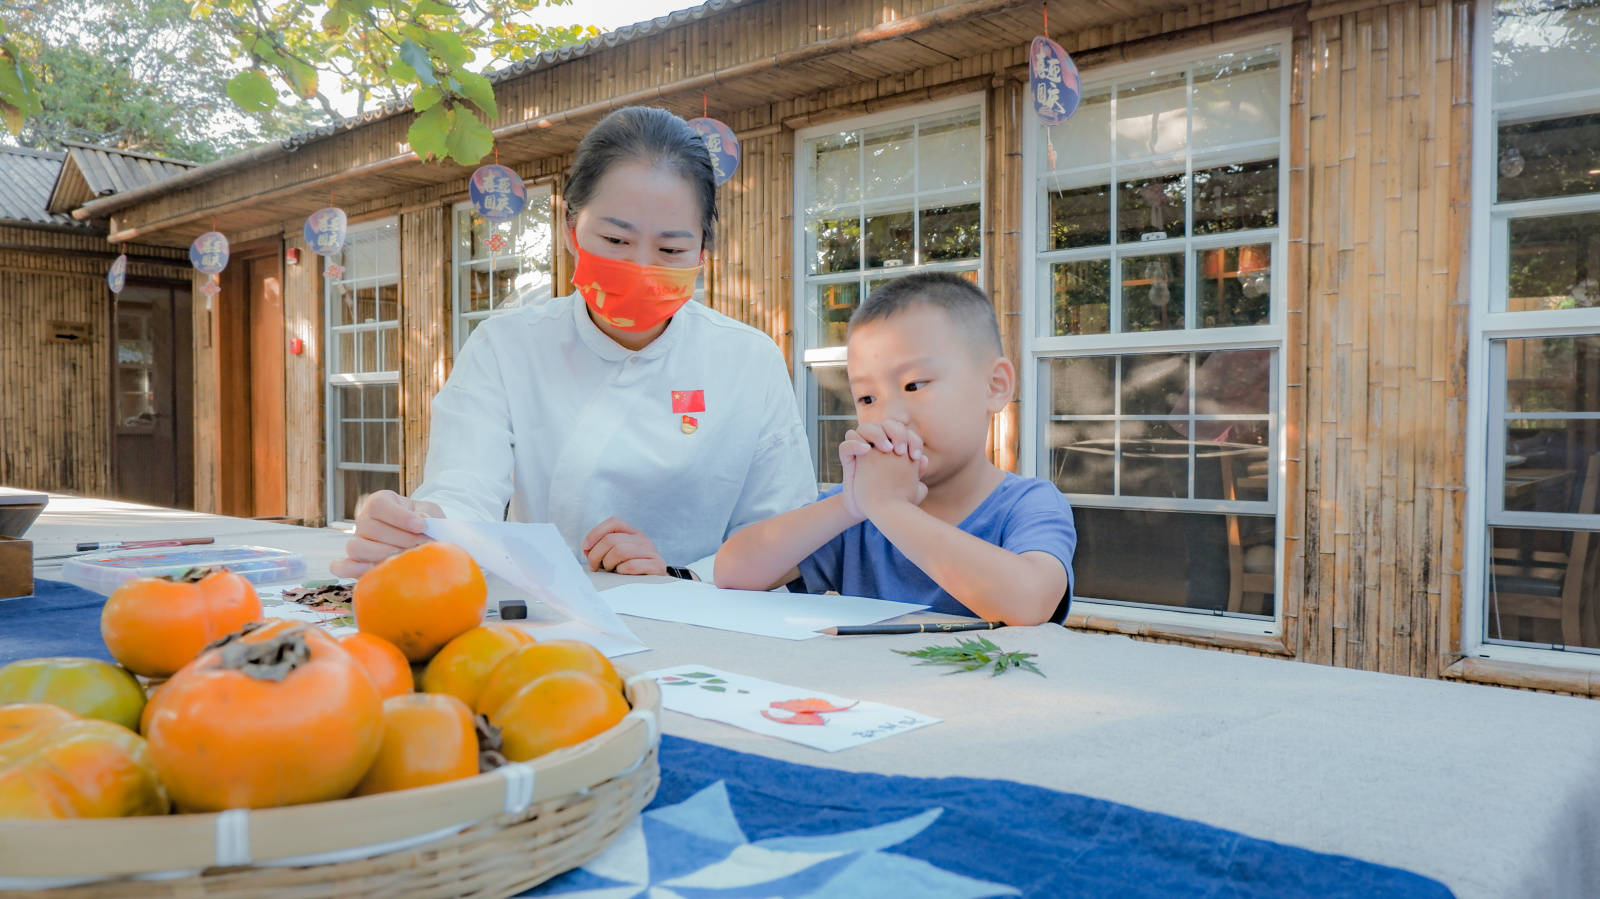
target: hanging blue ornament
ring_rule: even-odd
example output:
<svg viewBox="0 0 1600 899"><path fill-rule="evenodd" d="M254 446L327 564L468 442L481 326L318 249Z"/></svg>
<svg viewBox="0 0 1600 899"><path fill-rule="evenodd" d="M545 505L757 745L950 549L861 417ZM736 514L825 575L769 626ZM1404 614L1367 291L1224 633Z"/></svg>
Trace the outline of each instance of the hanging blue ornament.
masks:
<svg viewBox="0 0 1600 899"><path fill-rule="evenodd" d="M502 222L516 217L522 210L526 201L526 191L523 181L513 170L499 164L489 164L476 169L469 181L469 197L479 215L491 222Z"/></svg>
<svg viewBox="0 0 1600 899"><path fill-rule="evenodd" d="M720 186L731 179L740 162L741 151L738 139L730 127L720 120L707 117L700 117L689 120L688 124L701 136L710 156L715 176L716 185Z"/></svg>
<svg viewBox="0 0 1600 899"><path fill-rule="evenodd" d="M317 210L309 215L303 227L303 235L308 247L313 253L323 256L331 256L339 253L345 243L347 232L347 215L342 209L330 206Z"/></svg>
<svg viewBox="0 0 1600 899"><path fill-rule="evenodd" d="M200 272L208 274L218 274L226 267L229 257L229 245L226 237L218 231L211 231L198 236L191 245L189 253L192 265Z"/></svg>
<svg viewBox="0 0 1600 899"><path fill-rule="evenodd" d="M120 293L125 286L126 281L127 261L126 253L117 257L111 265L107 275L107 283L110 290L114 293Z"/></svg>
<svg viewBox="0 0 1600 899"><path fill-rule="evenodd" d="M1056 42L1042 35L1034 37L1030 50L1029 70L1030 74L1029 89L1037 116L1047 126L1057 125L1069 119L1077 109L1081 96L1081 81L1077 68L1065 50Z"/></svg>

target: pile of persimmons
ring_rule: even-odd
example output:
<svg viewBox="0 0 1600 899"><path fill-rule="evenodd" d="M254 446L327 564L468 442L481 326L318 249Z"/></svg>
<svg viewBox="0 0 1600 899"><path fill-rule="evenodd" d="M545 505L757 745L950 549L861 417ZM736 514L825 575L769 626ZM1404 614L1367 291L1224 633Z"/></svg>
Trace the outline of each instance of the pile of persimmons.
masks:
<svg viewBox="0 0 1600 899"><path fill-rule="evenodd" d="M411 788L468 777L508 760L525 761L598 735L621 720L629 709L618 674L602 654L580 641L537 641L524 629L506 624L482 624L487 588L478 566L460 547L435 541L392 557L358 579L351 602L358 632L337 640L315 624L263 618L261 601L247 579L226 570L198 571L174 578L127 581L109 597L101 617L102 637L119 666L95 659L45 657L0 667L0 818L105 817L275 807Z"/></svg>

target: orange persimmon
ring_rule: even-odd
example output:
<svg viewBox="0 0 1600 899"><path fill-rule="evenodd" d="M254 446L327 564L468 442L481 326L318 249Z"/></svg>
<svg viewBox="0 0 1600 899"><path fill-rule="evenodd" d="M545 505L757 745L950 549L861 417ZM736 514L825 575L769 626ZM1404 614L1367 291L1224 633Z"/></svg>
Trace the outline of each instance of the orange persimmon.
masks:
<svg viewBox="0 0 1600 899"><path fill-rule="evenodd" d="M359 662L384 699L413 692L413 675L408 661L402 652L390 642L373 634L357 632L340 638L338 643Z"/></svg>
<svg viewBox="0 0 1600 899"><path fill-rule="evenodd" d="M47 657L17 661L0 668L0 704L23 702L52 703L83 717L110 721L131 729L137 725L146 702L146 691L127 670L100 659L69 657Z"/></svg>
<svg viewBox="0 0 1600 899"><path fill-rule="evenodd" d="M479 772L479 749L476 730L470 710L460 699L446 694L412 693L388 698L383 705L384 734L377 757L353 792L359 796L429 785L473 776Z"/></svg>
<svg viewBox="0 0 1600 899"><path fill-rule="evenodd" d="M109 597L101 614L101 633L107 647L117 661L134 673L153 678L168 677L199 655L208 644L262 617L262 605L252 585L244 577L223 569L195 569L175 578L139 578L121 584Z"/></svg>
<svg viewBox="0 0 1600 899"><path fill-rule="evenodd" d="M533 638L520 628L505 624L490 624L474 628L453 638L429 662L421 678L421 687L424 692L450 694L473 708L491 673L502 660L518 649L533 644Z"/></svg>
<svg viewBox="0 0 1600 899"><path fill-rule="evenodd" d="M489 721L500 730L502 752L510 761L527 761L559 748L574 745L605 731L621 720L629 711L629 705L620 692L608 683L590 673L567 670L547 674L528 684L500 705Z"/></svg>
<svg viewBox="0 0 1600 899"><path fill-rule="evenodd" d="M477 696L474 711L492 718L501 705L524 687L546 674L558 671L580 671L593 675L620 694L622 689L621 679L609 660L591 645L577 640L545 640L516 650L508 655L493 669Z"/></svg>
<svg viewBox="0 0 1600 899"><path fill-rule="evenodd" d="M229 808L262 808L330 800L347 795L361 779L377 754L383 733L382 697L359 663L330 636L315 626L273 623L237 634L206 652L168 681L154 700L147 733L156 770L182 811L212 811Z"/></svg>
<svg viewBox="0 0 1600 899"><path fill-rule="evenodd" d="M123 726L102 720L81 718L57 706L43 703L16 703L0 707L0 818L74 818L166 814L171 804L156 774L145 740Z"/></svg>
<svg viewBox="0 0 1600 899"><path fill-rule="evenodd" d="M384 638L395 644L411 662L425 662L454 637L477 626L483 618L487 588L479 567L464 550L452 544L431 541L385 559L359 578L353 592L353 607L358 629Z"/></svg>

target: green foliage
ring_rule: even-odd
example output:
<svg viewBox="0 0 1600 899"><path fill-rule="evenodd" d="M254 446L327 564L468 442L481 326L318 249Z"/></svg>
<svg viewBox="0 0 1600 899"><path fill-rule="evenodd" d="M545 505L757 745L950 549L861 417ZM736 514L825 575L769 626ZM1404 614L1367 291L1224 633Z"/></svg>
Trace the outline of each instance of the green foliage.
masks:
<svg viewBox="0 0 1600 899"><path fill-rule="evenodd" d="M418 157L474 164L493 150L490 122L498 115L494 89L484 72L599 34L595 27L546 27L526 23L527 13L541 6L564 5L572 0L282 0L93 0L70 6L60 0L0 0L0 122L19 142L39 147L73 139L204 161L264 139L278 138L340 119L328 91L356 96L358 117L373 103L412 102L417 115L407 134Z"/></svg>
<svg viewBox="0 0 1600 899"><path fill-rule="evenodd" d="M943 664L955 666L958 671L973 671L992 666L992 676L998 676L1014 668L1021 668L1039 675L1044 676L1031 660L1036 654L1017 651L1004 651L987 638L979 637L973 639L957 638L957 646L931 646L912 651L894 650L894 652L923 660L920 664L931 665Z"/></svg>
<svg viewBox="0 0 1600 899"><path fill-rule="evenodd" d="M335 76L342 88L359 96L358 116L369 102L403 102L410 96L416 116L407 133L413 151L421 159L449 159L465 166L476 163L493 150L493 136L488 123L498 116L494 88L484 72L599 33L595 28L548 28L518 21L536 7L565 3L571 0L464 0L452 4L436 0L318 0L291 0L265 5L256 0L194 0L194 14L211 20L232 37L240 57L301 97L319 96L317 73ZM233 98L247 109L266 98L257 86L246 93L243 84Z"/></svg>

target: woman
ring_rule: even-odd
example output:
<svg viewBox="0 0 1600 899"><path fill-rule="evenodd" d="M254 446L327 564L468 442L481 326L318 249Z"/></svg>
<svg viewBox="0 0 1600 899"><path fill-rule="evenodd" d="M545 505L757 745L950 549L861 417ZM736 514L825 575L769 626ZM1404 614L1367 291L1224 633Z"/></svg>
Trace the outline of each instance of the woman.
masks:
<svg viewBox="0 0 1600 899"><path fill-rule="evenodd" d="M371 495L358 514L356 532L333 573L353 578L393 553L423 542L424 517L552 522L591 568L653 575L711 557L726 536L752 523L802 505L815 497L814 474L786 363L773 341L762 333L689 300L716 220L714 171L702 140L683 120L663 110L631 106L608 115L581 141L565 190L563 239L577 258L574 294L497 316L475 329L435 401L423 483L409 499L387 490Z"/></svg>

